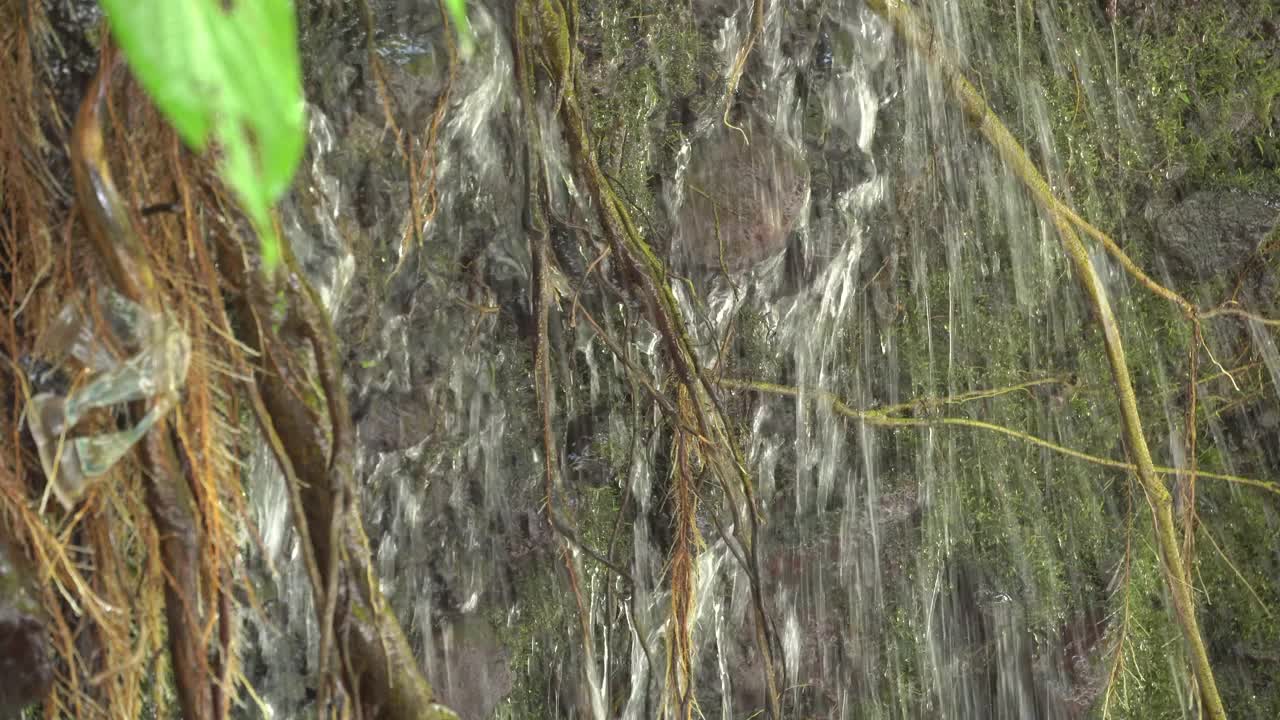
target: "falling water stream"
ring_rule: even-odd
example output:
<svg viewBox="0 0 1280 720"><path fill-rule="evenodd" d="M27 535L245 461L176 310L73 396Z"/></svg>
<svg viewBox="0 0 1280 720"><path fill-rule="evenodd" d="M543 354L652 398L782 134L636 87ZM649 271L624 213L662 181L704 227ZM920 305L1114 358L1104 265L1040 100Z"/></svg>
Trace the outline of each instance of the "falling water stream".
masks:
<svg viewBox="0 0 1280 720"><path fill-rule="evenodd" d="M726 136L717 95L749 33L750 3L700 2L667 10L674 19L644 19L651 2L583 2L583 83L616 82L615 125L597 124L602 163L624 190L641 230L673 264L673 287L703 365L728 378L800 388L794 397L724 387L721 399L740 436L763 522L756 545L785 718L1079 718L1099 708L1125 613L1142 616L1128 629L1129 693L1186 709L1194 703L1176 626L1168 614L1142 495L1123 473L989 430L945 424L882 425L840 415L828 392L852 409L911 404L902 417L987 422L1099 457L1125 458L1102 344L1055 235L1025 191L960 114L941 78L860 0L771 1L739 95L756 148L749 182L714 175ZM555 502L572 521L593 651L588 654L554 531L543 515L542 446L533 381L525 139L507 3L467 3L477 47L457 66L435 146L435 214L410 214L410 177L383 96L405 134L425 138L449 70L445 31L433 2L371 0L373 43L359 14L319 4L301 13L312 141L295 193L281 210L286 231L329 306L343 343L358 440L361 504L381 583L441 698L465 718L669 718L671 431L627 365L666 385L673 371L657 331L608 258L595 214L548 97L537 109L561 296L552 310L551 357L563 488ZM1055 78L1076 88L1076 109L1110 131L1080 140L1119 167L1140 138L1133 107L1149 100L1121 75L1112 33L1046 1L981 11L961 0L930 0L920 9L1064 199L1086 211L1108 209L1090 180L1066 175L1079 148L1059 144ZM696 712L708 718L757 718L767 705L748 572L716 525L733 522L724 494L709 483L700 491L694 620ZM280 484L264 449L248 485L269 556L260 568L266 615L247 651L246 672L275 717L293 717L314 698L310 595ZM1184 467L1185 338L1169 330L1171 316L1100 250L1091 256L1121 318L1157 464ZM1277 426L1223 414L1200 427L1215 470L1275 478ZM742 193L749 248L732 239L712 253L676 226L701 182ZM667 27L690 29L703 39L700 92L713 102L676 107L679 68L663 66ZM1214 349L1240 345L1261 356L1269 373L1256 391L1273 402L1280 380L1273 328L1210 329ZM580 304L625 351L616 356L573 306ZM1111 699L1111 712L1143 718L1142 707ZM1209 503L1226 503L1238 489L1203 489ZM631 162L646 163L654 177L630 183ZM648 62L649 91L627 85ZM646 128L650 136L617 140L622 126ZM1178 277L1159 260L1148 269L1160 281ZM580 549L612 557L624 578ZM384 69L380 88L368 54Z"/></svg>

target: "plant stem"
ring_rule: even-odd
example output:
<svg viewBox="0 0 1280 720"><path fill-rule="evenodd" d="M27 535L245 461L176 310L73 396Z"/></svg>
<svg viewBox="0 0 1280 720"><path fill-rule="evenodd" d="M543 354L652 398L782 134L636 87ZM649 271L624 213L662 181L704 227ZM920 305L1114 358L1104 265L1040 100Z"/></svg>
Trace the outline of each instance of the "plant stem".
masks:
<svg viewBox="0 0 1280 720"><path fill-rule="evenodd" d="M1040 209L1054 225L1104 335L1104 343L1118 397L1127 448L1153 514L1156 539L1162 555L1164 575L1173 601L1174 611L1188 646L1193 673L1198 681L1205 712L1213 720L1225 720L1226 713L1219 695L1206 647L1198 625L1190 580L1184 565L1174 523L1170 494L1156 472L1143 430L1119 329L1106 293L1072 221L1026 153L959 68L937 37L926 28L911 8L899 0L868 0L868 6L891 22L904 39L940 73L962 110L1009 168L1028 188Z"/></svg>

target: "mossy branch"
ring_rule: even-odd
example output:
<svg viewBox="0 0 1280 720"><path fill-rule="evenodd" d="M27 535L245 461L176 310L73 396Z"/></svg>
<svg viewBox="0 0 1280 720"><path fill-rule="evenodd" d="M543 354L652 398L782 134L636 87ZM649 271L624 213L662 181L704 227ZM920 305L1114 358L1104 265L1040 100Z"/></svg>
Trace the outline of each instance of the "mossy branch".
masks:
<svg viewBox="0 0 1280 720"><path fill-rule="evenodd" d="M594 716L602 720L606 711L600 692L589 603L583 594L581 564L569 542L576 535L566 529L557 516L556 498L561 485L559 448L553 428L555 389L549 359L549 315L552 302L550 278L550 240L547 216L547 183L540 155L541 150L540 135L532 97L532 46L519 40L528 37L530 17L521 14L517 19L516 67L526 125L526 172L529 191L526 208L532 273L530 297L534 318L533 348L534 378L540 422L540 437L543 453L544 511L559 540L559 551L575 603L584 658L584 680L589 690ZM540 7L541 16L558 18L563 22L564 10L551 8L552 3L544 0ZM556 72L568 72L568 37L561 39L563 57L556 53L560 66Z"/></svg>
<svg viewBox="0 0 1280 720"><path fill-rule="evenodd" d="M701 465L701 455L698 450L699 440L686 430L676 429L672 443L673 467L671 473L673 511L675 524L670 562L671 590L671 628L668 637L667 676L679 720L692 720L696 700L693 690L694 656L693 627L696 609L696 557L703 545L697 525L698 494L696 488L696 477ZM692 414L687 389L680 387L677 399L683 416ZM693 424L690 417L686 424Z"/></svg>

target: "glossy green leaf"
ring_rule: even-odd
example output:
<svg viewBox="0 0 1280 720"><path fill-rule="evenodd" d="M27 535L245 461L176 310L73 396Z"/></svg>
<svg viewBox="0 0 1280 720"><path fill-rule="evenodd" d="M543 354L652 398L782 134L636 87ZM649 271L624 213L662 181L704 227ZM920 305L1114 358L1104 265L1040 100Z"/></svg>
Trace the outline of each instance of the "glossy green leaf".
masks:
<svg viewBox="0 0 1280 720"><path fill-rule="evenodd" d="M263 240L263 263L269 272L280 259L280 246L270 220L270 208L288 188L305 149L305 115L294 8L290 0L102 0L115 38L138 81L187 144L198 151L205 151L212 138L222 153L221 171Z"/></svg>
<svg viewBox="0 0 1280 720"><path fill-rule="evenodd" d="M445 4L452 22L456 29L459 39L460 51L464 59L469 57L474 47L474 41L466 10L466 0L445 0Z"/></svg>

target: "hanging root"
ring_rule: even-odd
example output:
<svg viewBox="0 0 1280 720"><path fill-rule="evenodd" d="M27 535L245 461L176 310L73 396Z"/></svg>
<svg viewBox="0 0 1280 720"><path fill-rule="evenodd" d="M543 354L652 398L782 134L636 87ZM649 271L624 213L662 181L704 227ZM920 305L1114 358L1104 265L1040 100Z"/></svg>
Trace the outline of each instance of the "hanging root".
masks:
<svg viewBox="0 0 1280 720"><path fill-rule="evenodd" d="M315 600L320 617L330 624L345 690L364 717L388 720L453 717L452 713L433 704L433 690L416 663L406 637L373 579L369 547L355 502L351 422L334 355L335 342L323 309L286 246L282 293L286 318L278 334L270 321L273 296L260 272L249 268L242 245L228 232L218 244L220 262L239 322L237 334L259 359L253 372L262 410L271 422L261 424L277 453L282 453L294 505L301 505L300 531L311 540L316 568L307 568L314 587L322 582L324 590ZM310 346L315 370L301 350Z"/></svg>
<svg viewBox="0 0 1280 720"><path fill-rule="evenodd" d="M1132 483L1128 481L1126 497L1125 553L1123 558L1121 571L1113 582L1118 581L1115 592L1123 594L1122 610L1112 656L1112 660L1103 695L1102 714L1104 719L1109 717L1109 709L1117 684L1122 681L1130 626L1130 581L1132 564L1133 514Z"/></svg>
<svg viewBox="0 0 1280 720"><path fill-rule="evenodd" d="M967 393L948 398L922 398L914 402L869 409L855 408L833 393L819 388L804 388L736 378L725 378L718 382L725 388L793 398L810 397L827 404L833 413L878 427L914 427L945 426L967 428L1000 434L1069 457L1100 466L1136 472L1138 467L1132 463L1093 455L1005 426L964 417L949 417L936 415L934 409L947 405L985 398L1009 392L1020 386ZM1199 470L1198 476L1257 488L1280 496L1280 483L1237 475ZM1182 472L1177 468L1152 465L1154 471L1160 475L1172 476ZM919 416L900 416L907 412L916 412Z"/></svg>
<svg viewBox="0 0 1280 720"><path fill-rule="evenodd" d="M749 144L749 139L745 131L740 127L732 123L729 118L733 105L733 100L748 59L751 53L763 32L764 26L764 0L753 0L751 19L751 28L746 40L736 55L734 63L726 79L726 88L723 102L724 106L723 122L726 126L738 131Z"/></svg>
<svg viewBox="0 0 1280 720"><path fill-rule="evenodd" d="M638 231L624 203L616 196L598 163L587 128L589 124L578 99L573 61L573 28L577 25L576 8L571 2L568 10L557 0L521 0L516 17L516 56L525 58L526 71L532 66L535 46L555 88L555 104L563 123L574 162L598 213L598 219L609 242L611 260L617 263L657 330L688 410L689 430L700 440L700 454L723 488L730 489L725 498L737 520L732 529L747 552L741 556L752 587L757 643L761 656L770 717L781 718L781 704L775 665L773 631L765 610L756 545L760 513L741 451L715 395L716 389L701 370L681 309L670 286L666 267ZM533 97L531 72L521 74L522 100L531 108ZM756 24L764 23L762 14Z"/></svg>
<svg viewBox="0 0 1280 720"><path fill-rule="evenodd" d="M701 459L698 449L698 439L685 430L677 427L674 431L672 482L671 492L675 527L670 560L671 626L668 636L668 686L673 689L672 701L680 720L691 720L696 703L693 686L693 627L696 604L696 557L703 544L697 526L697 510L698 500L695 479L701 468ZM682 418L692 424L691 410L687 392L682 387L678 392Z"/></svg>
<svg viewBox="0 0 1280 720"><path fill-rule="evenodd" d="M433 693L372 575L369 548L356 508L353 473L354 437L332 331L320 302L288 251L277 288L249 263L233 218L238 217L208 167L198 167L199 179L190 181L183 152L129 148L130 178L162 175L145 161L173 157L163 171L182 197L183 215L149 219L146 226L174 232L168 235L141 234L129 208L145 204L136 200L125 204L111 179L101 127L114 60L109 47L92 93L82 107L71 149L76 187L97 256L114 288L156 315L175 309L193 340L194 360L186 384L182 411L173 423L158 422L144 438L141 454L154 531L144 534L160 561L153 572L164 580L166 631L143 633L148 638L168 636L182 716L196 719L225 717L234 701L233 681L243 681L234 657L233 602L227 587L238 547L239 469L224 448L233 447L234 397L244 390L285 473L313 592L320 631L320 714L329 714L333 669L351 701L344 705L358 718L445 718L453 715L432 703ZM220 289L226 287L238 327L231 328ZM90 701L79 701L77 716L94 716ZM284 314L284 323L272 323L276 297ZM206 237L218 248L217 264L207 255ZM115 135L130 136L140 128L120 126ZM218 385L208 385L206 369L217 373ZM162 134L167 150L176 147L171 134ZM213 209L204 215L192 211L197 205ZM112 715L129 705L111 703ZM131 607L126 598L115 607Z"/></svg>
<svg viewBox="0 0 1280 720"><path fill-rule="evenodd" d="M540 136L532 99L532 58L528 44L516 42L516 69L521 88L526 127L526 170L529 194L526 200L526 217L532 268L531 302L534 318L533 356L543 453L544 512L558 539L559 550L575 605L584 657L584 681L589 689L593 713L602 720L606 710L600 692L590 605L583 592L581 562L574 552L571 542L598 559L599 555L577 541L577 535L567 524L569 519L558 516L556 499L561 489L560 454L553 427L555 392L549 358L549 315L552 302L552 290L549 278L551 259L546 190L547 184L540 155ZM517 38L527 37L527 17L517 17ZM622 576L630 576L615 568Z"/></svg>
<svg viewBox="0 0 1280 720"><path fill-rule="evenodd" d="M168 418L161 417L147 433L141 443L148 505L160 536L160 552L165 571L165 608L172 665L183 717L199 720L212 718L212 682L205 640L202 635L204 609L199 574L202 566L199 551L203 541L191 489L195 481L184 473ZM80 109L73 135L72 164L78 200L100 261L106 268L108 278L121 294L158 318L167 304L145 251L133 227L130 214L114 184L105 154L101 115L117 60L109 42L104 44L98 75ZM131 413L133 423L140 423L158 400L136 403ZM116 338L117 347L128 347L122 339ZM111 332L104 325L99 332Z"/></svg>
<svg viewBox="0 0 1280 720"><path fill-rule="evenodd" d="M0 4L1 94L13 100L0 107L0 244L5 258L1 341L13 380L6 436L0 442L0 509L6 529L35 565L55 676L43 708L50 717L104 718L139 717L150 700L153 713L201 719L227 717L242 679L238 669L235 594L253 595L237 566L240 533L245 524L235 422L236 352L217 297L218 280L198 261L204 242L177 140L131 82L125 82L109 43L104 42L99 70L80 105L70 142L50 142L43 136L67 131L41 70L55 51L44 25L44 4ZM51 332L64 308L80 311L84 334L111 363L146 354L153 394L139 381L124 415L135 430L143 418L159 419L137 431L137 448L95 468L96 477L61 461L47 477L31 462L23 414L40 388L39 362L71 376L73 393L105 379L103 367L85 368ZM102 443L119 430L115 413L94 411L64 429L59 442L65 447L76 438ZM73 470L88 477L60 506L42 501ZM186 212L140 214L132 209L172 198L175 189L183 195ZM114 296L131 302L129 314L116 314L102 304ZM50 169L70 163L74 184L69 190ZM129 113L115 112L123 102L132 105ZM74 216L62 215L73 201Z"/></svg>
<svg viewBox="0 0 1280 720"><path fill-rule="evenodd" d="M373 42L374 32L372 11L368 0L360 0L360 7L365 23L367 61L382 108L386 130L391 131L408 174L409 215L402 231L399 258L390 275L398 274L413 247L421 245L424 230L434 218L438 210L437 191L439 135L457 75L458 51L449 15L443 0L437 0L437 8L441 18L448 61L446 80L437 97L425 139L420 141L406 126L413 121L403 112L403 105L394 95L387 80L382 59Z"/></svg>
<svg viewBox="0 0 1280 720"><path fill-rule="evenodd" d="M104 39L100 69L82 103L68 147L79 220L60 217L69 195L53 172L62 143L47 140L44 133L64 131L54 95L43 83L41 52L52 52L42 3L0 3L0 95L13 101L0 104L0 317L0 342L10 375L7 431L0 439L0 522L36 567L36 597L46 614L54 678L43 708L48 717L119 718L153 713L202 720L228 718L242 688L256 699L239 666L236 614L257 600L238 561L243 532L253 535L240 482L248 434L239 429L241 403L248 398L285 473L317 612L321 648L318 714L387 720L454 717L438 705L403 632L378 589L353 490L354 438L333 335L320 304L288 253L281 286L271 288L245 255L237 212L209 162L191 156L125 73L109 41ZM135 355L152 338L127 336L99 305L111 295L122 296L145 318L165 318L144 327L178 328L189 341L189 362L182 378L150 378L160 390L127 408L133 426L148 416L136 452L125 453L106 473L88 480L66 507L41 502L56 479L40 474L21 420L50 359L77 391L95 373L39 343L69 300L88 318L94 339L116 360ZM85 438L117 430L115 416L94 411L70 430ZM331 689L346 691L346 701L327 703ZM137 212L160 201L172 212ZM284 323L273 325L273 308L284 310Z"/></svg>
<svg viewBox="0 0 1280 720"><path fill-rule="evenodd" d="M1180 495L1177 499L1182 511L1180 520L1183 530L1182 549L1186 577L1191 577L1194 554L1194 541L1197 518L1195 508L1196 486L1199 460L1198 455L1197 415L1198 407L1198 367L1199 351L1202 340L1202 329L1197 319L1193 324L1188 353L1187 409L1185 415L1185 446L1187 453L1187 468L1176 488Z"/></svg>

